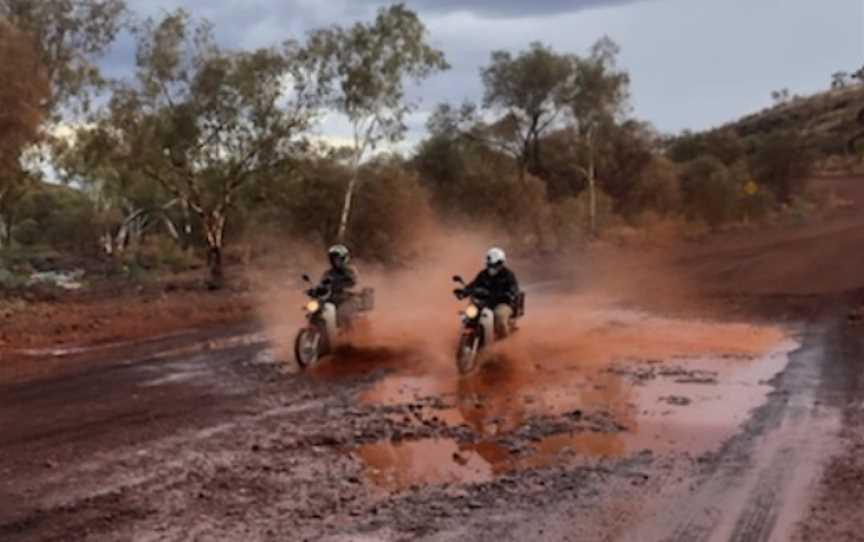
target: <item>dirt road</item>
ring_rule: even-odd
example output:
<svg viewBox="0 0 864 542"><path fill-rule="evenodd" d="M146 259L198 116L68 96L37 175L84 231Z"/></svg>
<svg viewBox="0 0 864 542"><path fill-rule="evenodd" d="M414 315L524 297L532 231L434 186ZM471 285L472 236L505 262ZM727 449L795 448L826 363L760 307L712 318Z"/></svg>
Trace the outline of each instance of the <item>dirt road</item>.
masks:
<svg viewBox="0 0 864 542"><path fill-rule="evenodd" d="M368 343L342 352L309 372L297 374L259 324L194 332L90 349L32 353L31 365L50 364L51 370L16 371L0 385L0 540L681 540L862 540L860 502L864 492L864 466L857 457L864 448L862 332L849 266L821 264L822 273L787 263L847 255L864 233L864 221L855 207L819 228L785 230L760 236L736 236L690 252L678 263L700 280L728 285L710 295L748 306L723 318L700 319L654 311L621 298L600 298L587 287L566 296L553 288L538 288L530 294L529 316L516 337L491 353L477 373L458 379L448 353L435 344ZM864 201L858 180L831 181L858 206Z"/></svg>

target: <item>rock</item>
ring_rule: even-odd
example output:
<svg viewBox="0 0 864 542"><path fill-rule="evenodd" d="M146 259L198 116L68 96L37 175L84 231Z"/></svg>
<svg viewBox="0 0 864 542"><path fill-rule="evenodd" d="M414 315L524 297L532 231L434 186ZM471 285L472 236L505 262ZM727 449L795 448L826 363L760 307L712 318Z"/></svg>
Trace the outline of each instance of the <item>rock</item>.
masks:
<svg viewBox="0 0 864 542"><path fill-rule="evenodd" d="M675 380L675 383L684 384L717 384L717 379L714 377L693 376L693 377L680 378Z"/></svg>
<svg viewBox="0 0 864 542"><path fill-rule="evenodd" d="M683 396L676 396L672 395L674 396L661 397L659 401L665 402L672 405L681 406L685 406L690 405L692 401L688 398Z"/></svg>

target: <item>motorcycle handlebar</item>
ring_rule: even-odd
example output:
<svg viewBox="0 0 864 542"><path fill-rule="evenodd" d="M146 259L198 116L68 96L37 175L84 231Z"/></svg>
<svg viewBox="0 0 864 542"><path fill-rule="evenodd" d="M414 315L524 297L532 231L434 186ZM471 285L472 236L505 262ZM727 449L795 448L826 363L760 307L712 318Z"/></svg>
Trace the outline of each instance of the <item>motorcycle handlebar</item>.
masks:
<svg viewBox="0 0 864 542"><path fill-rule="evenodd" d="M484 298L490 296L490 292L483 288L474 288L472 289L463 288L459 289L455 289L454 294L460 299L467 297L473 297Z"/></svg>
<svg viewBox="0 0 864 542"><path fill-rule="evenodd" d="M320 285L313 288L307 290L306 293L309 297L320 298L328 297L331 292L331 287Z"/></svg>

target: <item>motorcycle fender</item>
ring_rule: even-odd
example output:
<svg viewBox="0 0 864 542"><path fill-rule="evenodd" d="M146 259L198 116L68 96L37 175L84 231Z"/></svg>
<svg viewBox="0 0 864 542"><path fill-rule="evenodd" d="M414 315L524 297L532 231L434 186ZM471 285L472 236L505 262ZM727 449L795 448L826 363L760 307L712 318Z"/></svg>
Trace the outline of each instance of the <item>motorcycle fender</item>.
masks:
<svg viewBox="0 0 864 542"><path fill-rule="evenodd" d="M491 343L495 340L494 325L494 312L488 308L484 308L481 313L479 318L479 322L483 329L484 336L487 343Z"/></svg>

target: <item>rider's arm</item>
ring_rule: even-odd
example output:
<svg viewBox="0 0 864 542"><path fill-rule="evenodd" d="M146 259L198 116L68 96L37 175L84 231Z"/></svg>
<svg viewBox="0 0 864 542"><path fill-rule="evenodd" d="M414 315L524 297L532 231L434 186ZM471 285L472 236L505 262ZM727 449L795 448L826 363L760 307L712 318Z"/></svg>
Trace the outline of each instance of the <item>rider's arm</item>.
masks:
<svg viewBox="0 0 864 542"><path fill-rule="evenodd" d="M517 297L520 291L517 278L514 273L510 270L509 275L510 280L509 291L510 296L514 299Z"/></svg>
<svg viewBox="0 0 864 542"><path fill-rule="evenodd" d="M329 270L326 276L330 281L330 286L333 290L335 292L341 293L354 287L357 282L357 274L355 268L348 268L340 270Z"/></svg>
<svg viewBox="0 0 864 542"><path fill-rule="evenodd" d="M358 274L357 269L353 266L348 266L344 271L342 278L342 287L346 289L352 288L356 286L358 281Z"/></svg>
<svg viewBox="0 0 864 542"><path fill-rule="evenodd" d="M483 272L481 271L471 282L464 287L464 290L470 291L482 284L483 278Z"/></svg>

